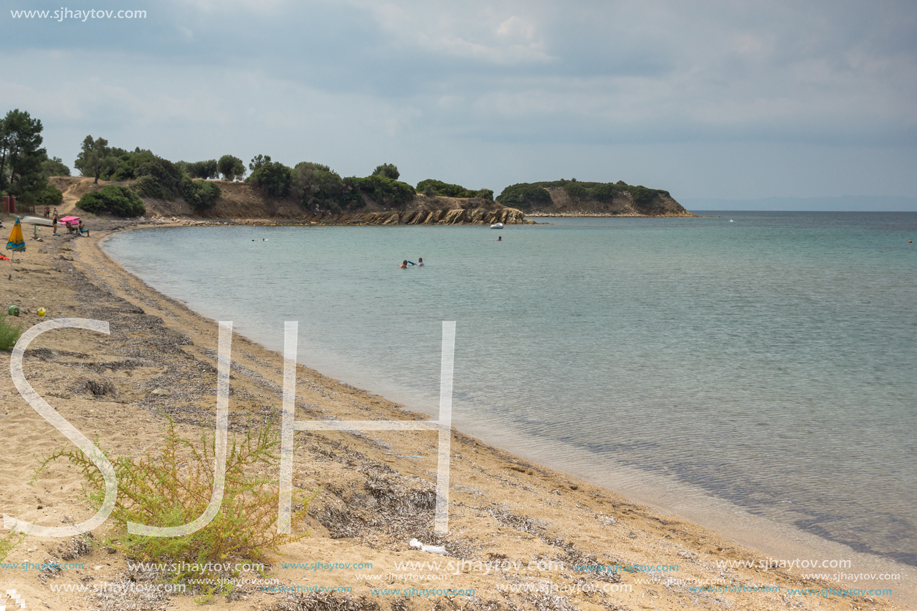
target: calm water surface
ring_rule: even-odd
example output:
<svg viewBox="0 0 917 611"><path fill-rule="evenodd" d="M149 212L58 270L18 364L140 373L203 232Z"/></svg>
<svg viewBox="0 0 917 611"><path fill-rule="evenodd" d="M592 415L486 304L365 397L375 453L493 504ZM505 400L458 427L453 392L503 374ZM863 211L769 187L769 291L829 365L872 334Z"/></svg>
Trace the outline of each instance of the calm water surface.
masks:
<svg viewBox="0 0 917 611"><path fill-rule="evenodd" d="M215 319L232 320L242 333L280 350L284 320L299 320L301 363L435 414L438 392L441 320L457 320L454 410L458 427L509 434L534 457L543 443L554 467L566 468L584 461L688 486L758 515L873 553L917 566L917 246L917 213L725 213L714 219L552 219L552 225L509 227L499 232L481 227L228 227L164 229L120 234L106 242L108 252L151 285ZM424 257L426 267L396 270L399 261Z"/></svg>

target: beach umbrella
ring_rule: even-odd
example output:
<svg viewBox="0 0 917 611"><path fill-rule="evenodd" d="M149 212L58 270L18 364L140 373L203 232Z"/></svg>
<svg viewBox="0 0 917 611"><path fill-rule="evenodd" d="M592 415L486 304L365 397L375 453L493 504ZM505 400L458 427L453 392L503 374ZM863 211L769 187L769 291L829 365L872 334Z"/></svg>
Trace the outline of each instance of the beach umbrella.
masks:
<svg viewBox="0 0 917 611"><path fill-rule="evenodd" d="M26 247L20 221L21 220L17 217L6 246L6 249L15 252L24 252ZM10 258L11 263L9 277L11 281L13 265L13 255Z"/></svg>

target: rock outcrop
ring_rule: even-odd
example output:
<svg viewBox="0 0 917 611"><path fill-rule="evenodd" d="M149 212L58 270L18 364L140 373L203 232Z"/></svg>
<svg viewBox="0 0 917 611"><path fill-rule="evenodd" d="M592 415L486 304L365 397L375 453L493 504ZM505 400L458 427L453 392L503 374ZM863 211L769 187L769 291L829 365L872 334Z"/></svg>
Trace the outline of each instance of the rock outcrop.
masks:
<svg viewBox="0 0 917 611"><path fill-rule="evenodd" d="M597 215L622 216L670 216L690 217L694 216L666 192L657 193L649 202L641 204L636 203L631 193L625 190L617 192L611 200L606 201L585 197L581 198L571 197L562 187L545 187L551 196L552 206L535 207L527 212L532 216L593 216Z"/></svg>

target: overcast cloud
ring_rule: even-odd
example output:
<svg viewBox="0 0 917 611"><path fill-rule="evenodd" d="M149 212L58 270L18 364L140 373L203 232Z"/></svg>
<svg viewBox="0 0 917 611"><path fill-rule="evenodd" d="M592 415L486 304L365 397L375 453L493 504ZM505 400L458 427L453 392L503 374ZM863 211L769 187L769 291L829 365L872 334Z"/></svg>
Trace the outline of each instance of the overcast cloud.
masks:
<svg viewBox="0 0 917 611"><path fill-rule="evenodd" d="M912 2L628 2L313 2L199 0L183 2L93 2L77 6L4 1L0 20L0 98L5 109L20 108L43 120L47 150L71 164L86 133L126 148L144 147L170 159L196 160L231 153L247 160L260 152L289 164L304 160L325 162L344 175L365 175L381 162L395 162L410 183L431 177L497 191L514 182L575 177L582 180L619 180L667 189L677 198L872 195L911 196L917 191L917 6ZM12 18L11 10L147 10L147 19L48 20Z"/></svg>

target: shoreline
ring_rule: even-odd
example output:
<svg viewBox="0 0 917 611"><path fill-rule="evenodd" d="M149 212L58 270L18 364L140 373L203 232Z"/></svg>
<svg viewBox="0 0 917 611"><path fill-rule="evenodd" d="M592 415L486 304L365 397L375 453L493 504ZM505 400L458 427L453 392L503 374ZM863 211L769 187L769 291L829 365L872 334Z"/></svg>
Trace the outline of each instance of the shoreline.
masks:
<svg viewBox="0 0 917 611"><path fill-rule="evenodd" d="M453 528L443 541L453 556L487 560L489 556L579 559L582 564L625 563L680 566L677 576L655 571L618 575L618 581L604 582L632 586L632 592L614 592L603 597L576 592L567 597L578 608L613 608L619 604L631 609L719 608L726 601L739 608L768 609L793 608L793 602L806 602L807 597L754 592L691 592L685 580L724 579L724 587L751 587L771 583L780 587L823 588L828 582L799 579L797 571L717 568L716 560L760 559L762 553L740 547L715 532L634 503L619 494L486 445L453 429L453 475L450 517ZM183 333L190 343L179 348L183 359L212 364L217 324L173 298L161 294L127 271L101 248L101 241L114 231L95 231L91 240L45 238L51 260L71 265L104 294L143 311L137 315L159 317L166 329ZM361 420L381 416L393 419L421 417L387 400L344 384L299 364L298 398L312 402L298 416L351 418L351 411ZM426 454L434 447L419 433L351 433L299 434L318 447L323 437L336 442L340 453L355 452L368 464L383 464L402 475L429 480L431 464L415 465L409 452ZM380 530L369 526L357 537L329 538L334 535L319 521L313 524L313 536L280 552L317 558L317 550L333 555L376 556L383 563L399 556L428 560L431 554L409 551L405 535L388 540ZM234 384L252 397L251 411L262 401L254 398L274 395L281 382L282 356L238 334L234 340ZM508 596L495 586L515 582L510 579L464 573L449 581L451 587L475 587L479 600L510 600L524 608L537 602L521 596ZM894 605L877 597L816 598L827 609L895 609ZM172 407L181 415L196 414L206 426L207 405L179 398ZM592 575L570 571L565 576L548 573L537 576L559 585L581 582ZM317 474L305 480L345 500L346 490ZM295 469L315 464L315 459L298 453ZM174 226L170 224L124 225L114 230ZM331 465L335 474L359 487L360 481ZM350 573L337 581L355 586L362 584ZM73 247L71 261L60 252L65 243ZM903 574L903 582L884 586L903 589L909 582ZM124 399L133 380L124 382ZM648 577L651 583L637 583L636 579ZM201 387L214 387L209 377ZM21 257L28 265L29 252ZM241 605L237 608L270 608ZM529 575L514 577L525 582ZM498 547L487 544L498 539ZM230 405L234 413L241 407Z"/></svg>

